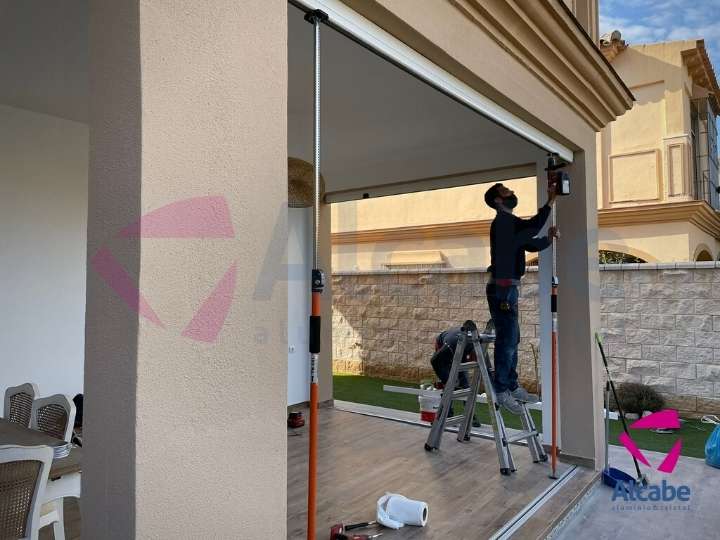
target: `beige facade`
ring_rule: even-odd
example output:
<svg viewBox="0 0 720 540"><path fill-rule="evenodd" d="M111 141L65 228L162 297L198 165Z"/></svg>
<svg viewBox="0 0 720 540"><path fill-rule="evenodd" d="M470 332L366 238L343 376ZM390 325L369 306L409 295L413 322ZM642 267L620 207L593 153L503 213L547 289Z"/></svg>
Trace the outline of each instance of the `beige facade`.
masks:
<svg viewBox="0 0 720 540"><path fill-rule="evenodd" d="M603 44L606 55L636 97L636 103L629 113L606 127L600 136L598 207L614 224L601 232L601 248L603 243L651 262L672 262L686 260L717 260L720 256L720 225L718 193L718 157L716 139L716 117L719 112L720 91L702 40L680 41L626 47L620 38L611 38Z"/></svg>
<svg viewBox="0 0 720 540"><path fill-rule="evenodd" d="M604 42L603 51L635 96L636 102L629 112L607 126L598 136L598 171L599 249L624 253L649 262L712 260L720 259L720 230L715 123L720 93L702 41L684 41L627 47L618 37ZM401 254L402 268L447 267L462 268L486 266L489 262L488 229L492 214L481 198L487 186L481 185L393 198L347 203L333 207L333 267L345 271L383 270L399 266L392 263ZM520 198L519 215L530 215L537 206L535 178L507 182Z"/></svg>

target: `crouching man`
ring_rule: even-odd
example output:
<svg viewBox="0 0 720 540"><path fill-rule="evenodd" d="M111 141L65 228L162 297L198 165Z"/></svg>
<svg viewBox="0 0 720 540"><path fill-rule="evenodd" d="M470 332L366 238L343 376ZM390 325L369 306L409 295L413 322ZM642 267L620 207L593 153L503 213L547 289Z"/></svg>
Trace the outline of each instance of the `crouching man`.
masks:
<svg viewBox="0 0 720 540"><path fill-rule="evenodd" d="M519 200L513 191L498 182L485 193L485 203L497 212L490 229L491 256L490 277L486 290L490 314L494 323L496 335L494 350L494 366L495 370L494 385L498 403L513 414L521 414L522 410L517 401L538 402L538 397L518 385L517 363L520 334L518 315L518 286L525 271L525 253L542 251L550 246L553 238L560 238L556 227L550 227L547 237L536 237L548 218L556 196L554 185L548 191L548 202L530 219L520 219L512 213Z"/></svg>
<svg viewBox="0 0 720 540"><path fill-rule="evenodd" d="M448 380L456 347L460 338L461 332L461 327L454 327L443 331L436 337L435 344L435 352L431 359L431 366L443 385L447 385ZM467 362L475 360L475 354L471 343L467 343L464 353L465 357L462 361ZM470 385L465 372L460 372L458 379L458 388L466 388Z"/></svg>
<svg viewBox="0 0 720 540"><path fill-rule="evenodd" d="M431 359L431 366L445 389L447 386L456 348L458 344L461 334L461 327L453 327L443 331L436 337L435 344L435 352ZM463 362L469 362L477 360L472 344L468 342L465 347ZM466 371L458 374L458 381L457 388L469 388L469 382ZM474 412L472 424L474 428L482 425ZM452 404L449 411L449 416L453 416Z"/></svg>

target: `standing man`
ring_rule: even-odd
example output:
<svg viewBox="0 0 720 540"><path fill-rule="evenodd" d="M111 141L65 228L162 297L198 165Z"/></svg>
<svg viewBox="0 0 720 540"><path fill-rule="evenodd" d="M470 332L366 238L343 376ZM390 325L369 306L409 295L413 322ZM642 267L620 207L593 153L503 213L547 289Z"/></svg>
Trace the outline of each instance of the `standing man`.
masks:
<svg viewBox="0 0 720 540"><path fill-rule="evenodd" d="M550 227L547 237L536 237L548 218L557 193L553 184L548 190L548 201L533 218L525 219L518 218L512 212L519 202L514 192L499 182L485 193L485 203L498 212L490 228L491 255L490 278L486 290L490 313L495 326L496 338L494 349L494 361L495 371L494 386L498 403L513 414L521 414L522 410L517 401L538 402L538 396L529 393L518 384L517 366L520 335L518 316L518 286L525 271L525 252L539 252L550 246L553 238L559 238L557 227Z"/></svg>

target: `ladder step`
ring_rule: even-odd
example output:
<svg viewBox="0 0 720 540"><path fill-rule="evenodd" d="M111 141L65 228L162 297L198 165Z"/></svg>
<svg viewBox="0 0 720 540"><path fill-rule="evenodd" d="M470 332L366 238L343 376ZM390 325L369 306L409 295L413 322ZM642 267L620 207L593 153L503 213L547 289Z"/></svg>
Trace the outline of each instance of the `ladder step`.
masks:
<svg viewBox="0 0 720 540"><path fill-rule="evenodd" d="M474 393L473 389L469 388L467 389L455 390L452 394L453 399L458 399L470 396Z"/></svg>
<svg viewBox="0 0 720 540"><path fill-rule="evenodd" d="M538 431L532 430L534 431L523 431L511 436L507 437L506 441L508 444L522 440L528 439L538 435Z"/></svg>
<svg viewBox="0 0 720 540"><path fill-rule="evenodd" d="M445 422L445 426L452 426L458 424L460 424L464 419L464 415L457 415L459 416L455 416L447 418Z"/></svg>
<svg viewBox="0 0 720 540"><path fill-rule="evenodd" d="M471 370L476 369L480 366L477 362L464 362L466 363L461 363L459 366L459 372L466 372Z"/></svg>

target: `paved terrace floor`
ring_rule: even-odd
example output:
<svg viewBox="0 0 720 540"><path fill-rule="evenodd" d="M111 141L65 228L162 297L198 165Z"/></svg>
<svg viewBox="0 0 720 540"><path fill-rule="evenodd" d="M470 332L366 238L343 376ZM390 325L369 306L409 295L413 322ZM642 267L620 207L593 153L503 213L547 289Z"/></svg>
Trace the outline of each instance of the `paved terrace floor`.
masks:
<svg viewBox="0 0 720 540"><path fill-rule="evenodd" d="M651 484L659 484L664 479L675 486L684 484L691 488L689 509L672 509L670 503L657 503L660 509L637 509L620 510L617 506L618 501L612 502L612 489L601 485L596 486L582 501L575 511L568 516L565 526L554 536L553 540L575 540L579 538L599 540L624 538L630 539L682 538L686 540L720 538L720 470L707 466L702 459L681 456L674 473L668 475L640 465ZM610 447L610 457L612 466L634 475L634 467L631 456L621 447ZM656 467L661 463L664 455L659 453L643 451L649 462Z"/></svg>

